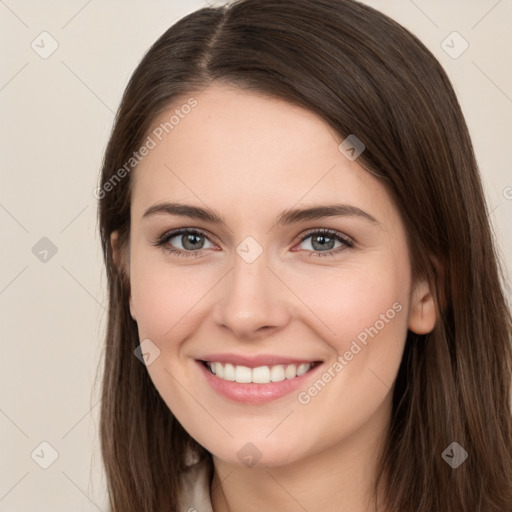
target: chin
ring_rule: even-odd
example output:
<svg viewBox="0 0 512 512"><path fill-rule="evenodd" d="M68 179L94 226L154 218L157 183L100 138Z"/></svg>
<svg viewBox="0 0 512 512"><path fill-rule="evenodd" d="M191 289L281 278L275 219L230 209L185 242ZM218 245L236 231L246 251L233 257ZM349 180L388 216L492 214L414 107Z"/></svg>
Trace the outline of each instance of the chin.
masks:
<svg viewBox="0 0 512 512"><path fill-rule="evenodd" d="M228 464L239 467L256 468L266 468L283 466L295 462L300 455L297 451L297 443L291 443L284 445L281 439L276 439L271 442L267 439L262 438L261 440L255 439L251 441L246 441L232 440L229 445L220 450L218 444L214 446L214 450L209 450L212 455Z"/></svg>

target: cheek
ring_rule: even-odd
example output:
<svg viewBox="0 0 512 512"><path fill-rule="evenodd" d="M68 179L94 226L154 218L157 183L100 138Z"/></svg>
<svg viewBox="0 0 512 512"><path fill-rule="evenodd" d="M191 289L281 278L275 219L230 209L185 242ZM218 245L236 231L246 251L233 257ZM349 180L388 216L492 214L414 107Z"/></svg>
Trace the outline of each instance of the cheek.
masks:
<svg viewBox="0 0 512 512"><path fill-rule="evenodd" d="M283 278L290 285L298 299L296 314L302 317L305 322L316 324L315 331L339 353L349 350L351 342L358 337L364 342L365 332L373 326L389 333L391 324L401 332L406 321L406 313L396 314L393 304L398 301L405 311L408 284L401 266L391 257L385 258L381 255L371 260L345 266L293 271L282 269ZM141 336L156 339L178 339L186 337L196 318L198 323L204 316L209 300L208 295L214 288L222 274L207 265L181 266L165 264L164 256L144 253L134 250L131 256L131 296ZM386 329L381 329L384 320Z"/></svg>
<svg viewBox="0 0 512 512"><path fill-rule="evenodd" d="M323 341L330 346L332 354L323 372L306 388L299 390L298 400L303 414L302 426L313 438L317 425L313 418L332 418L324 427L326 441L349 435L366 422L381 407L389 393L397 374L402 357L407 332L408 288L407 273L400 270L400 266L384 259L378 264L343 269L339 268L328 278L318 280L315 288L305 285L299 293L307 294L306 304L319 316L316 323L321 329Z"/></svg>
<svg viewBox="0 0 512 512"><path fill-rule="evenodd" d="M200 269L200 266L180 267L167 265L161 256L139 254L135 250L131 258L130 276L131 286L131 297L141 338L142 337L158 340L185 337L188 329L201 309L201 305L206 299L205 294L215 286L216 280L211 271L206 268Z"/></svg>
<svg viewBox="0 0 512 512"><path fill-rule="evenodd" d="M305 277L295 278L293 289L313 313L322 336L339 354L349 350L353 340L358 339L364 344L365 339L371 338L371 334L386 333L386 337L395 333L403 333L407 322L406 310L408 302L407 298L409 283L402 267L390 258L379 257L367 262L333 268L323 269Z"/></svg>
<svg viewBox="0 0 512 512"><path fill-rule="evenodd" d="M316 275L315 281L297 280L299 287L294 289L315 314L316 330L331 349L331 354L325 370L309 389L302 389L298 399L313 416L333 415L332 411L338 411L335 416L341 418L351 416L354 424L345 426L349 429L364 421L376 410L385 398L394 382L402 357L407 331L408 292L409 286L407 264L394 256L379 255L364 262L345 267L341 266L322 276ZM333 426L333 435L338 435L337 426ZM335 425L342 424L334 420Z"/></svg>

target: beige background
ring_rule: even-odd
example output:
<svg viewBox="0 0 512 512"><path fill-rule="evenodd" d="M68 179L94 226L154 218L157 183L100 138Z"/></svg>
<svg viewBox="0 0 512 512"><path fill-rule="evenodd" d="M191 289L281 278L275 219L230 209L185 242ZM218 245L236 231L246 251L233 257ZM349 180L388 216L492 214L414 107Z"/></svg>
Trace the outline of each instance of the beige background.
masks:
<svg viewBox="0 0 512 512"><path fill-rule="evenodd" d="M1 152L0 222L2 233L2 263L0 269L0 300L2 345L0 395L0 512L66 512L106 510L105 486L98 449L99 382L94 388L96 370L101 354L105 321L106 287L96 223L96 201L93 196L102 157L118 103L129 76L148 47L176 20L207 3L200 0L117 1L83 0L40 2L33 0L0 0L0 30L4 59L0 70ZM512 269L512 238L509 225L512 217L512 34L512 2L508 0L387 0L366 2L391 16L416 34L438 58L454 84L472 134L506 271ZM455 30L470 44L458 58L451 58L440 45ZM452 53L461 50L463 41L452 35L447 41ZM58 252L44 256L43 236L51 240ZM52 38L59 44L57 50L45 59L39 53L51 50ZM59 455L46 470L39 466L51 463L52 449Z"/></svg>

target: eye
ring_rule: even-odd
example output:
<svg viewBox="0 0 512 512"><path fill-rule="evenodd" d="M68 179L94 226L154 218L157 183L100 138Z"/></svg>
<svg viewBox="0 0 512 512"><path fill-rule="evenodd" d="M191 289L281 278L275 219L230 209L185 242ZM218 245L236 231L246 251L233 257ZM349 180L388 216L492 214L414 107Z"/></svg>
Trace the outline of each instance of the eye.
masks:
<svg viewBox="0 0 512 512"><path fill-rule="evenodd" d="M162 247L169 252L179 256L192 257L196 257L202 254L204 249L211 248L213 245L206 236L205 234L198 230L190 228L181 228L176 230L166 233L153 243L154 246ZM209 247L204 247L205 240L212 245ZM176 243L178 246L176 249Z"/></svg>
<svg viewBox="0 0 512 512"><path fill-rule="evenodd" d="M354 244L353 240L346 236L336 231L328 229L317 229L313 231L310 231L301 237L300 243L303 244L306 240L311 239L306 245L309 245L312 249L310 256L314 257L318 256L322 257L332 255L340 252L348 248L353 248ZM336 241L340 244L336 249L335 247Z"/></svg>
<svg viewBox="0 0 512 512"><path fill-rule="evenodd" d="M203 256L205 250L213 247L214 245L204 233L199 230L192 228L181 228L164 234L155 241L153 245L164 248L168 252L178 256L191 257ZM312 257L333 255L346 249L354 247L354 242L351 238L336 231L328 229L316 229L310 231L301 237L300 244L304 244L306 240L311 239L309 244L313 250L305 249ZM205 241L211 246L204 247ZM335 247L336 241L339 245Z"/></svg>

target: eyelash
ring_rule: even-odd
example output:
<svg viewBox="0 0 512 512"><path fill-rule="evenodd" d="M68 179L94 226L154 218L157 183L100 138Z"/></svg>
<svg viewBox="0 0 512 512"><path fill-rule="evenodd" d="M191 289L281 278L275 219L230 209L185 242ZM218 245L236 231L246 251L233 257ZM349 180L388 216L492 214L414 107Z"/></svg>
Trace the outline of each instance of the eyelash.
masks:
<svg viewBox="0 0 512 512"><path fill-rule="evenodd" d="M174 248L168 244L169 240L181 234L191 234L210 239L202 231L192 228L181 228L164 234L151 244L158 247L163 247L166 251L177 256L190 257L200 257L205 249L194 251L186 251ZM328 235L329 238L333 238L342 243L344 247L339 247L335 249L327 251L306 251L311 253L309 257L322 257L334 255L348 248L353 248L355 244L351 238L336 231L324 228L310 230L300 238L299 244L314 235Z"/></svg>

